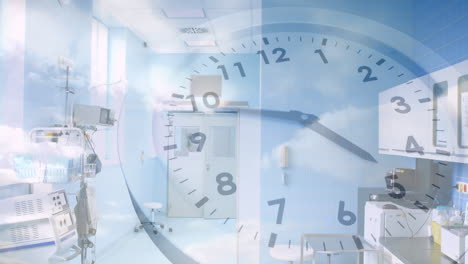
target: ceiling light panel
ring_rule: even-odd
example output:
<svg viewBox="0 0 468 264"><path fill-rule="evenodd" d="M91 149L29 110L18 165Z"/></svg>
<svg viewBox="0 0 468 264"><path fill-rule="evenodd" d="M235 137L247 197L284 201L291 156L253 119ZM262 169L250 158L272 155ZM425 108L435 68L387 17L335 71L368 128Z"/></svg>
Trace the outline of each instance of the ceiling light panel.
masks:
<svg viewBox="0 0 468 264"><path fill-rule="evenodd" d="M214 47L217 45L215 40L186 40L185 42L188 47Z"/></svg>
<svg viewBox="0 0 468 264"><path fill-rule="evenodd" d="M181 19L200 18L206 18L205 12L204 12L203 8L166 8L162 9L163 14L164 13L167 18L174 19Z"/></svg>

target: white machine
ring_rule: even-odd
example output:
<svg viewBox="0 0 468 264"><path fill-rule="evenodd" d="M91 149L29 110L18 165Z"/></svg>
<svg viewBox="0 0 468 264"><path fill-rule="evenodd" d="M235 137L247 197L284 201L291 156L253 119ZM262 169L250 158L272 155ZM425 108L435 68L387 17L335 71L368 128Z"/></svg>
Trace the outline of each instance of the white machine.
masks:
<svg viewBox="0 0 468 264"><path fill-rule="evenodd" d="M64 263L78 256L81 252L80 248L76 245L78 236L76 229L75 221L64 191L55 191L57 192L23 195L0 200L0 238L0 263L35 263L39 264L46 263Z"/></svg>
<svg viewBox="0 0 468 264"><path fill-rule="evenodd" d="M379 238L383 237L428 237L431 235L430 224L430 213L418 208L412 209L400 206L392 202L370 201L366 203L365 210L365 228L364 235L365 239L375 246L380 246Z"/></svg>
<svg viewBox="0 0 468 264"><path fill-rule="evenodd" d="M468 233L468 228L462 226L458 227L444 226L441 231L441 252L445 255L453 260L457 263L465 263L465 241L467 237Z"/></svg>
<svg viewBox="0 0 468 264"><path fill-rule="evenodd" d="M89 126L90 125L113 126L115 121L114 113L111 109L104 108L97 106L86 105L74 104L73 115L73 122L78 126L85 125Z"/></svg>

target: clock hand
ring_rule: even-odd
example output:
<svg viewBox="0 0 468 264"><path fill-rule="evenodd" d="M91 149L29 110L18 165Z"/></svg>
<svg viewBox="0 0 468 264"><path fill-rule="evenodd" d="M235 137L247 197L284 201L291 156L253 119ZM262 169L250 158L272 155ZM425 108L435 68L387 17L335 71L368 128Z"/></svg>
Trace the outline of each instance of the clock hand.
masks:
<svg viewBox="0 0 468 264"><path fill-rule="evenodd" d="M308 128L354 154L365 160L373 162L378 163L376 159L369 153L358 146L337 133L323 125L319 122L319 118L312 114L308 114L298 111L293 110L289 111L270 110L262 109L260 110L256 110L264 116L272 118L284 119L293 121L298 122ZM247 108L242 110L248 110Z"/></svg>

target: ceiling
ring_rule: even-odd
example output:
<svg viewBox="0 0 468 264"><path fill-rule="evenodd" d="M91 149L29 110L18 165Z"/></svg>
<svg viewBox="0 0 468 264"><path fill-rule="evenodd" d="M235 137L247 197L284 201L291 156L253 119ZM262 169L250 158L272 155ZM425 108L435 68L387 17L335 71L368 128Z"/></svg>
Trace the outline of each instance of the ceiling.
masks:
<svg viewBox="0 0 468 264"><path fill-rule="evenodd" d="M261 23L261 0L96 0L94 8L94 15L109 26L127 27L145 42L155 51L161 53L207 53L222 52L228 53L232 50L226 45L228 40L232 37L231 33L243 29L248 29ZM188 45L187 43L215 44L210 47L196 47ZM188 33L180 32L184 28Z"/></svg>

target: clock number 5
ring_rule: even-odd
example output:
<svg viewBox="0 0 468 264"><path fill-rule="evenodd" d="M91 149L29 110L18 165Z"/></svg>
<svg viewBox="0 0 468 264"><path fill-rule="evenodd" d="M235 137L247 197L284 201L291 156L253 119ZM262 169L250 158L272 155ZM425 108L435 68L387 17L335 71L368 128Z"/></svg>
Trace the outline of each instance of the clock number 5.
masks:
<svg viewBox="0 0 468 264"><path fill-rule="evenodd" d="M358 68L358 72L360 73L364 71L366 71L367 72L365 78L364 76L363 82L368 82L378 80L378 78L374 76L373 78L372 73L372 69L370 67L366 66L361 66Z"/></svg>
<svg viewBox="0 0 468 264"><path fill-rule="evenodd" d="M225 196L234 194L236 192L237 188L236 184L233 181L234 179L231 173L224 172L217 175L216 180L218 184L217 190L221 195ZM227 191L225 187L229 187L227 189Z"/></svg>
<svg viewBox="0 0 468 264"><path fill-rule="evenodd" d="M396 96L391 98L391 103L395 103L395 101L400 108L396 108L395 111L401 114L406 114L410 112L411 111L411 107L410 105L406 103L404 98L399 96Z"/></svg>
<svg viewBox="0 0 468 264"><path fill-rule="evenodd" d="M270 206L275 205L279 205L277 217L276 224L282 224L283 217L284 213L285 203L285 198L280 198L282 199L279 199L268 201L268 205Z"/></svg>

